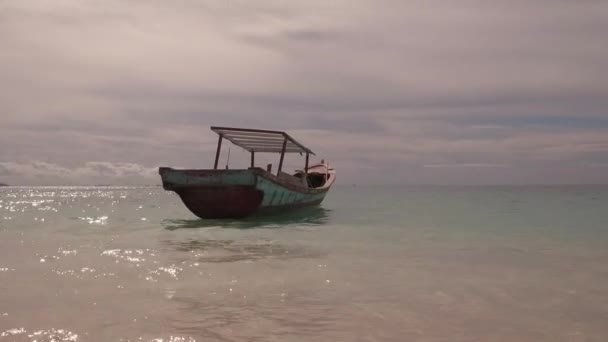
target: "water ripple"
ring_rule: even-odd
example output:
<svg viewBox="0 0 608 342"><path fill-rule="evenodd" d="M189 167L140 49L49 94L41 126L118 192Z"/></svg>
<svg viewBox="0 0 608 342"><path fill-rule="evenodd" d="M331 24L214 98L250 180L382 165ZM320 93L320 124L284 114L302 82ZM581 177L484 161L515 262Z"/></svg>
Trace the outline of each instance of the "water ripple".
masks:
<svg viewBox="0 0 608 342"><path fill-rule="evenodd" d="M27 331L23 328L11 328L13 329L8 329L1 333L0 332L0 337L14 336L17 335L23 334Z"/></svg>
<svg viewBox="0 0 608 342"><path fill-rule="evenodd" d="M176 265L171 265L167 267L159 267L158 269L149 271L149 274L158 275L162 275L160 274L164 273L168 274L175 279L178 279L178 275L183 271L183 268L175 266ZM147 279L146 280L152 281L156 281L156 279L150 276L145 278Z"/></svg>
<svg viewBox="0 0 608 342"><path fill-rule="evenodd" d="M238 242L233 240L219 240L209 239L207 240L189 240L185 242L168 241L164 241L165 244L172 247L178 251L185 252L192 252L199 262L218 263L244 261L254 261L259 259L272 258L286 259L305 258L322 258L326 254L317 250L308 247L298 246L289 246L281 244L268 240L261 240L249 243Z"/></svg>
<svg viewBox="0 0 608 342"><path fill-rule="evenodd" d="M100 216L98 217L78 217L76 218L85 221L89 224L107 225L108 216Z"/></svg>
<svg viewBox="0 0 608 342"><path fill-rule="evenodd" d="M70 331L63 329L57 329L53 328L45 330L37 330L32 332L28 334L28 332L25 328L21 327L22 328L16 328L8 329L0 333L0 337L7 337L14 336L23 335L27 334L27 337L33 342L49 342L72 341L78 341L78 335Z"/></svg>
<svg viewBox="0 0 608 342"><path fill-rule="evenodd" d="M171 336L167 339L160 338L156 338L154 339L148 341L150 342L196 342L196 340L191 337L181 337Z"/></svg>
<svg viewBox="0 0 608 342"><path fill-rule="evenodd" d="M123 260L132 263L138 264L146 261L146 257L156 257L156 251L149 249L124 250L120 249L111 249L109 250L105 250L100 254L103 256L110 256L116 258L118 263L118 260Z"/></svg>

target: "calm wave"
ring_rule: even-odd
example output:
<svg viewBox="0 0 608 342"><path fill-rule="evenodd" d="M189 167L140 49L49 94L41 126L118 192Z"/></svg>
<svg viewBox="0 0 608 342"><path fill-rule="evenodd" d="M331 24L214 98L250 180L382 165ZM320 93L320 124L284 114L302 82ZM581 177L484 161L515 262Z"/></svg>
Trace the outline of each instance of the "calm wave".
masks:
<svg viewBox="0 0 608 342"><path fill-rule="evenodd" d="M290 214L252 217L244 220L200 220L192 216L175 195L156 187L0 187L0 341L442 341L605 341L608 336L608 187L566 186L560 187L335 187L321 206Z"/></svg>

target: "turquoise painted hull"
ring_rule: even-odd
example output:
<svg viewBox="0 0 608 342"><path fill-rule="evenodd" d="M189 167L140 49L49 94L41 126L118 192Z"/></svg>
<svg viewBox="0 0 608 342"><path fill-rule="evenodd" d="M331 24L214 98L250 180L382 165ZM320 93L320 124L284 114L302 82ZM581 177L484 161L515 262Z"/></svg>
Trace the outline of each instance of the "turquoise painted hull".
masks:
<svg viewBox="0 0 608 342"><path fill-rule="evenodd" d="M176 192L188 208L196 215L202 218L233 218L244 217L257 212L263 212L282 211L320 204L330 188L317 189L309 188L294 177L286 176L278 177L258 168L242 170L177 170L169 168L160 168L159 173L162 179L164 189Z"/></svg>

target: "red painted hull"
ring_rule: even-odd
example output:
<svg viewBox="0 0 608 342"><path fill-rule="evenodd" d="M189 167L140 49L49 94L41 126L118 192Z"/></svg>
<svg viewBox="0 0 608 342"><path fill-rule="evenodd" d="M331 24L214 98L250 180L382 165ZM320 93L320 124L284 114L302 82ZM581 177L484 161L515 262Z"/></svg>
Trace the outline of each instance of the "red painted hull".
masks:
<svg viewBox="0 0 608 342"><path fill-rule="evenodd" d="M179 188L174 190L180 197L189 210L200 218L241 218L249 215L255 212L258 208L263 198L263 192L258 190L254 186L238 185L231 186L211 187L207 186Z"/></svg>

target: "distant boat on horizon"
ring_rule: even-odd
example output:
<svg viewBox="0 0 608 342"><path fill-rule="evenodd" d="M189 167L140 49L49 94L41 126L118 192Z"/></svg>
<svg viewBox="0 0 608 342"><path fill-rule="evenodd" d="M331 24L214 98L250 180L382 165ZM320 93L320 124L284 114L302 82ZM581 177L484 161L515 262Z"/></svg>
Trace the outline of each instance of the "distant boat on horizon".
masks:
<svg viewBox="0 0 608 342"><path fill-rule="evenodd" d="M164 190L175 191L189 210L200 218L242 218L258 212L282 212L293 209L320 204L323 200L336 178L335 170L324 161L309 166L309 157L316 154L298 142L285 132L255 129L220 127L211 127L219 136L213 169L197 169L179 170L168 167L159 167ZM217 169L223 138L249 152L251 157L250 167L246 169ZM305 154L305 167L301 170L296 170L293 175L282 171L285 153L296 153ZM272 164L268 164L266 169L255 166L255 153L280 153L280 159L276 174L272 174Z"/></svg>

